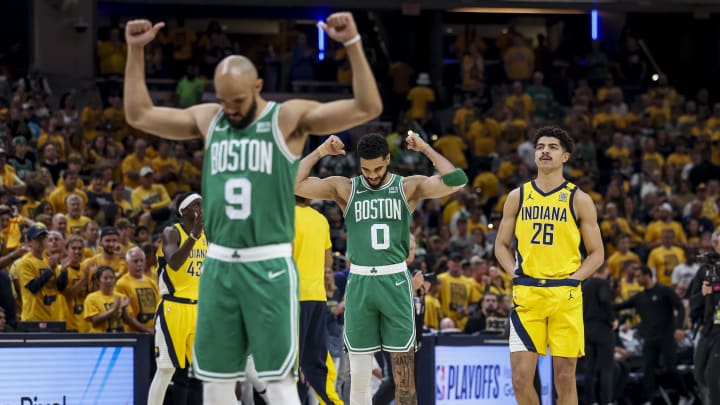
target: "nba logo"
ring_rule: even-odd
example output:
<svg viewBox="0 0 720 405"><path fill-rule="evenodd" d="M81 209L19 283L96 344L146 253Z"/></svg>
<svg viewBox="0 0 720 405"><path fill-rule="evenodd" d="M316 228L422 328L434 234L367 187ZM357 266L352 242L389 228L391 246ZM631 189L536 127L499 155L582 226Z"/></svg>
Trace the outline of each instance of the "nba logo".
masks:
<svg viewBox="0 0 720 405"><path fill-rule="evenodd" d="M560 202L564 202L568 200L568 194L564 192L561 192L559 195L559 200Z"/></svg>

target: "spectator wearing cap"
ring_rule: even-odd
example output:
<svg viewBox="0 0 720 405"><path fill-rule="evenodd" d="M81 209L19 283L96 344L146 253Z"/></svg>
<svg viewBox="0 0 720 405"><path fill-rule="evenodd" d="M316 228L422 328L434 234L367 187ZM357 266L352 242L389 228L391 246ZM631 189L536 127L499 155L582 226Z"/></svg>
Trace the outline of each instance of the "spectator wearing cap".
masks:
<svg viewBox="0 0 720 405"><path fill-rule="evenodd" d="M8 163L15 169L16 173L21 180L26 181L29 174L34 172L37 162L37 158L31 150L31 148L27 143L27 139L23 136L17 136L12 140L13 150L13 154L8 159Z"/></svg>
<svg viewBox="0 0 720 405"><path fill-rule="evenodd" d="M130 316L126 325L126 331L133 332L140 332L152 334L154 330L154 315L160 300L159 289L157 283L152 279L144 274L145 266L145 253L141 248L136 246L131 248L125 256L128 269L128 273L118 279L116 286L116 291L126 296L131 300L128 309Z"/></svg>
<svg viewBox="0 0 720 405"><path fill-rule="evenodd" d="M91 221L91 219L83 214L84 210L84 206L82 198L76 194L71 194L66 197L67 216L66 214L67 224L67 228L70 234L82 234L87 223Z"/></svg>
<svg viewBox="0 0 720 405"><path fill-rule="evenodd" d="M140 184L140 171L145 167L152 167L152 159L146 154L147 142L142 139L137 139L134 144L133 153L128 154L123 160L121 167L124 182L127 187L134 188L138 187Z"/></svg>
<svg viewBox="0 0 720 405"><path fill-rule="evenodd" d="M88 274L93 274L99 267L104 266L110 267L115 271L116 279L123 276L127 271L127 264L124 257L119 255L118 242L119 232L113 227L102 227L100 234L100 252L90 258L85 260L81 265L84 272L87 267ZM90 286L90 290L93 291L97 289L97 286Z"/></svg>
<svg viewBox="0 0 720 405"><path fill-rule="evenodd" d="M68 170L63 173L63 183L62 187L57 187L48 197L48 201L53 207L54 213L67 213L66 199L70 194L75 194L81 197L83 205L87 204L88 200L87 196L83 190L77 187L77 183L79 176L78 172Z"/></svg>
<svg viewBox="0 0 720 405"><path fill-rule="evenodd" d="M480 302L481 296L473 286L472 280L462 275L462 266L461 268L462 256L458 253L452 253L447 264L448 271L437 276L440 283L440 301L444 316L448 317L453 320L456 326L462 330L467 322L468 316L471 312L470 306Z"/></svg>
<svg viewBox="0 0 720 405"><path fill-rule="evenodd" d="M650 249L660 245L663 231L668 229L673 231L673 243L678 244L685 243L687 238L682 226L678 221L673 220L673 207L668 203L666 202L661 204L654 210L656 220L649 223L646 230L645 241Z"/></svg>
<svg viewBox="0 0 720 405"><path fill-rule="evenodd" d="M145 212L149 212L156 209L168 207L171 203L171 200L166 189L163 185L154 183L153 170L150 166L145 166L139 170L140 185L133 190L131 194L131 202L134 209L140 209Z"/></svg>
<svg viewBox="0 0 720 405"><path fill-rule="evenodd" d="M27 229L26 236L31 250L19 260L17 266L20 284L22 288L22 321L57 321L62 320L62 312L57 283L57 278L60 272L60 256L56 254L45 257L44 252L47 246L47 239L48 231L46 227L35 223Z"/></svg>
<svg viewBox="0 0 720 405"><path fill-rule="evenodd" d="M0 148L0 186L2 187L10 193L14 195L21 195L25 193L26 187L24 182L17 175L14 167L7 163L7 154L4 148Z"/></svg>
<svg viewBox="0 0 720 405"><path fill-rule="evenodd" d="M670 228L662 229L661 244L650 251L647 261L647 265L654 270L656 280L661 284L668 286L672 286L672 273L676 266L687 262L684 249L678 246L677 243L674 230Z"/></svg>
<svg viewBox="0 0 720 405"><path fill-rule="evenodd" d="M407 99L410 103L410 108L408 112L408 118L411 120L417 120L422 126L430 119L431 113L431 105L435 100L435 91L430 87L431 83L430 76L428 73L424 72L419 74L415 86L410 90L407 96Z"/></svg>

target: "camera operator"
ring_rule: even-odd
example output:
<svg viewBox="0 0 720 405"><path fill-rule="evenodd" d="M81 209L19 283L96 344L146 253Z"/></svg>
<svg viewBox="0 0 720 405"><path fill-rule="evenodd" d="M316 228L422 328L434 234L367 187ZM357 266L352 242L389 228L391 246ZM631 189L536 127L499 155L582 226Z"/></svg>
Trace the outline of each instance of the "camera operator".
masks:
<svg viewBox="0 0 720 405"><path fill-rule="evenodd" d="M699 317L698 322L701 328L699 332L700 336L696 346L695 359L695 378L698 383L709 395L709 403L706 397L705 404L720 404L720 232L716 231L712 236L712 240L714 251L701 255L697 261L702 265L697 273L691 289L690 302L691 312Z"/></svg>

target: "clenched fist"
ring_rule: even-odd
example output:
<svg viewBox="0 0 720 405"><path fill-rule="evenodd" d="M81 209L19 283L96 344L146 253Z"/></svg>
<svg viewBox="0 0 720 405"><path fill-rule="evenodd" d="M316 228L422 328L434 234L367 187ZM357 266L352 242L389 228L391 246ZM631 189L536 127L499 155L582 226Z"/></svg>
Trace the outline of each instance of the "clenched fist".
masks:
<svg viewBox="0 0 720 405"><path fill-rule="evenodd" d="M406 141L408 145L408 149L420 152L425 152L428 145L418 134L412 131L408 131L408 136L406 137Z"/></svg>
<svg viewBox="0 0 720 405"><path fill-rule="evenodd" d="M352 14L348 12L339 12L331 14L327 19L326 22L317 24L327 33L327 35L331 38L341 43L346 42L358 35L357 28Z"/></svg>
<svg viewBox="0 0 720 405"><path fill-rule="evenodd" d="M128 46L139 46L143 47L152 41L160 30L165 26L165 22L159 22L154 25L148 20L132 20L127 22L125 28L125 35Z"/></svg>
<svg viewBox="0 0 720 405"><path fill-rule="evenodd" d="M332 134L319 148L320 156L331 155L345 155L344 144L340 138Z"/></svg>

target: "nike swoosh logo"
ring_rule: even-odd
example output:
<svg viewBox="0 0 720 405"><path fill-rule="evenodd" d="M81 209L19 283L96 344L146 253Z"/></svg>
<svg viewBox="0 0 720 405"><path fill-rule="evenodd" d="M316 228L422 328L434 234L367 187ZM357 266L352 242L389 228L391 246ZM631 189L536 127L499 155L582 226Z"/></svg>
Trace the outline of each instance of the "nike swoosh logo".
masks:
<svg viewBox="0 0 720 405"><path fill-rule="evenodd" d="M367 190L362 190L364 191L358 191L355 193L360 194L365 193Z"/></svg>
<svg viewBox="0 0 720 405"><path fill-rule="evenodd" d="M278 277L286 272L286 270L280 270L282 271L272 272L273 271L268 272L268 278L270 279L274 279Z"/></svg>
<svg viewBox="0 0 720 405"><path fill-rule="evenodd" d="M399 286L404 283L405 283L405 280L401 280L403 281L395 282L396 287L397 286Z"/></svg>
<svg viewBox="0 0 720 405"><path fill-rule="evenodd" d="M224 131L228 129L228 125L227 124L224 126L216 125L215 130L218 131Z"/></svg>

